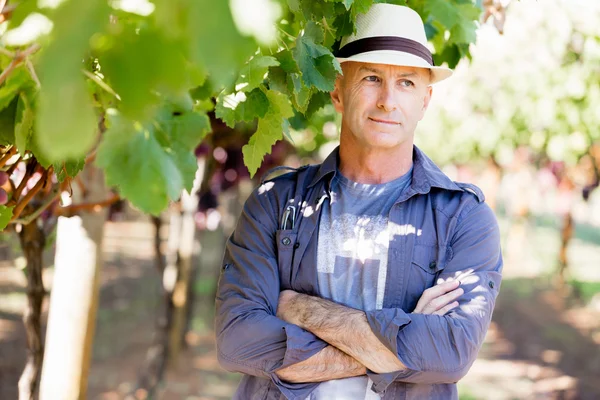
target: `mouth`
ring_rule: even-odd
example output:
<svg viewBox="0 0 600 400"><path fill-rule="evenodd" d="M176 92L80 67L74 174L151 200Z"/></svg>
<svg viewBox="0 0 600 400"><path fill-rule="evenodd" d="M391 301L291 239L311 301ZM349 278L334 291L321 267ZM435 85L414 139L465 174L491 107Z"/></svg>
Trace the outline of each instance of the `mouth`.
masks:
<svg viewBox="0 0 600 400"><path fill-rule="evenodd" d="M369 117L370 120L377 123L391 125L396 126L394 125L399 125L400 123L395 121L389 120L380 119L376 118Z"/></svg>

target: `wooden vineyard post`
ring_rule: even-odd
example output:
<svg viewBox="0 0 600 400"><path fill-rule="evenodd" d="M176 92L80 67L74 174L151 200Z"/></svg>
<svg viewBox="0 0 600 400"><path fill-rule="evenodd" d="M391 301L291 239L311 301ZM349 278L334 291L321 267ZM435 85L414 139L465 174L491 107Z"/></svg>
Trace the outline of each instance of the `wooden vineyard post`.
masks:
<svg viewBox="0 0 600 400"><path fill-rule="evenodd" d="M58 225L55 264L55 272L50 299L50 306L47 329L45 350L40 389L40 400L86 400L87 379L91 358L99 291L99 271L102 264L102 243L103 229L107 213L107 209L100 206L98 210L82 211L79 216L59 218ZM87 165L81 174L85 185L84 193L78 193L76 184L73 188L75 202L99 202L107 196L102 171Z"/></svg>

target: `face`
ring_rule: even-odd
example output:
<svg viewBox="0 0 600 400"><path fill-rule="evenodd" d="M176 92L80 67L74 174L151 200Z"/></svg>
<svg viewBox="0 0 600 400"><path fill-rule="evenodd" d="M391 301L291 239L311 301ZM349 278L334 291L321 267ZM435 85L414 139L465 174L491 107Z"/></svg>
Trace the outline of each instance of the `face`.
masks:
<svg viewBox="0 0 600 400"><path fill-rule="evenodd" d="M341 141L367 149L391 149L409 144L412 148L414 132L418 122L423 118L431 97L430 73L427 69L355 62L342 62L343 76L338 77L335 88L331 95L336 110L342 114L342 122Z"/></svg>

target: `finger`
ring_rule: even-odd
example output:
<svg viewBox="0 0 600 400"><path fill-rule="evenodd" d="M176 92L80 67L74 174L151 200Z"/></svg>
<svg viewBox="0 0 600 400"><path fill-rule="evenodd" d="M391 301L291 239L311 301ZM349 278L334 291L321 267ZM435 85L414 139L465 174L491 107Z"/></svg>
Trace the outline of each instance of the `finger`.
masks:
<svg viewBox="0 0 600 400"><path fill-rule="evenodd" d="M440 296L457 288L460 284L460 282L456 280L448 281L434 286L425 290L422 295L418 303L420 303L423 299L423 306L429 303L436 298Z"/></svg>
<svg viewBox="0 0 600 400"><path fill-rule="evenodd" d="M464 292L463 288L458 288L454 290L435 299L430 302L430 306L436 311L449 304L461 296Z"/></svg>
<svg viewBox="0 0 600 400"><path fill-rule="evenodd" d="M433 313L434 315L438 315L442 316L444 315L453 309L457 307L458 307L459 303L456 301L453 302L438 310Z"/></svg>
<svg viewBox="0 0 600 400"><path fill-rule="evenodd" d="M464 292L463 288L458 288L446 294L434 299L429 303L423 307L422 314L432 314L449 304L461 296Z"/></svg>

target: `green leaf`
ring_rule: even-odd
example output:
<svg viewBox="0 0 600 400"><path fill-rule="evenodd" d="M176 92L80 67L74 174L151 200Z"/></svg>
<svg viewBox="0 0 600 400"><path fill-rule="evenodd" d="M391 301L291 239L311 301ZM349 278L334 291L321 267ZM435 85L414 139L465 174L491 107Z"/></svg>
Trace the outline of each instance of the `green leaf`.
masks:
<svg viewBox="0 0 600 400"><path fill-rule="evenodd" d="M351 15L352 21L356 21L356 16L359 14L363 14L368 12L371 7L373 3L373 0L355 0L351 8Z"/></svg>
<svg viewBox="0 0 600 400"><path fill-rule="evenodd" d="M317 23L313 21L309 21L306 26L304 30L304 36L311 39L314 43L318 44L322 44L324 40L324 31Z"/></svg>
<svg viewBox="0 0 600 400"><path fill-rule="evenodd" d="M190 157L182 149L171 141L170 133L160 129L166 125L164 120L160 123L149 121L143 124L126 119L115 110L108 110L108 128L104 134L99 148L96 162L105 172L107 186L118 186L120 193L143 211L156 215L162 211L168 204L169 199L177 199L183 187L190 187L184 180L193 180L190 163Z"/></svg>
<svg viewBox="0 0 600 400"><path fill-rule="evenodd" d="M299 37L296 42L296 46L292 52L293 56L297 63L302 74L302 80L307 87L313 86L322 91L330 91L334 89L334 83L338 73L342 72L341 67L339 63L328 49L314 42L313 38L304 35Z"/></svg>
<svg viewBox="0 0 600 400"><path fill-rule="evenodd" d="M302 82L301 78L299 74L288 74L288 85L291 87L289 91L293 91L292 102L295 108L300 112L305 113L307 109L311 96L313 91L305 86Z"/></svg>
<svg viewBox="0 0 600 400"><path fill-rule="evenodd" d="M326 105L331 103L331 98L329 92L317 92L312 95L309 104L305 113L306 118L310 119L316 112Z"/></svg>
<svg viewBox="0 0 600 400"><path fill-rule="evenodd" d="M438 34L438 30L436 28L431 22L428 22L424 24L427 40L431 40L432 39Z"/></svg>
<svg viewBox="0 0 600 400"><path fill-rule="evenodd" d="M448 0L428 0L425 4L425 12L429 14L437 20L441 22L447 29L451 29L453 27L459 22L460 18L459 9Z"/></svg>
<svg viewBox="0 0 600 400"><path fill-rule="evenodd" d="M355 27L352 21L350 12L339 14L335 19L333 25L336 30L337 35L342 37L352 35L354 32Z"/></svg>
<svg viewBox="0 0 600 400"><path fill-rule="evenodd" d="M164 118L159 122L162 130L168 133L171 144L183 150L192 151L211 130L210 120L206 114L194 111L190 111L182 114L171 114L169 118Z"/></svg>
<svg viewBox="0 0 600 400"><path fill-rule="evenodd" d="M7 207L3 205L0 205L0 231L4 230L7 226L11 219L13 215L13 211L14 207Z"/></svg>
<svg viewBox="0 0 600 400"><path fill-rule="evenodd" d="M97 121L92 102L81 73L82 61L89 49L89 41L92 35L102 29L109 19L109 9L106 1L98 0L78 1L70 0L61 4L53 13L54 28L51 35L53 39L48 46L44 48L38 64L38 70L42 88L39 98L39 106L36 118L36 130L39 147L50 161L54 161L80 157L88 152L96 141Z"/></svg>
<svg viewBox="0 0 600 400"><path fill-rule="evenodd" d="M406 6L407 4L407 0L374 0L374 3L382 3L393 4L397 5Z"/></svg>
<svg viewBox="0 0 600 400"><path fill-rule="evenodd" d="M19 67L11 72L4 84L0 89L0 111L7 107L19 93L22 89L32 84L33 83L29 74L24 67Z"/></svg>
<svg viewBox="0 0 600 400"><path fill-rule="evenodd" d="M188 31L191 47L191 61L205 66L210 78L217 88L228 86L235 81L238 70L242 65L253 53L257 47L256 43L251 39L240 34L235 25L230 10L228 1L194 0L187 6L188 24Z"/></svg>
<svg viewBox="0 0 600 400"><path fill-rule="evenodd" d="M300 11L300 0L287 0L288 6L292 12L297 13Z"/></svg>
<svg viewBox="0 0 600 400"><path fill-rule="evenodd" d="M441 65L444 63L448 64L449 68L453 68L457 65L460 60L461 55L458 46L454 44L450 44L446 46L441 54L433 54L435 65Z"/></svg>
<svg viewBox="0 0 600 400"><path fill-rule="evenodd" d="M240 77L236 83L236 85L246 84L241 90L245 92L249 92L261 85L268 71L269 67L278 66L279 62L276 58L269 56L255 56L244 66L240 72Z"/></svg>
<svg viewBox="0 0 600 400"><path fill-rule="evenodd" d="M250 122L257 118L263 118L269 109L269 100L262 90L256 89L245 95L241 93L219 96L215 110L216 117L221 119L229 128L234 128L237 123L242 121L246 122Z"/></svg>
<svg viewBox="0 0 600 400"><path fill-rule="evenodd" d="M476 39L476 33L477 25L474 19L468 19L473 16L472 11L474 10L478 13L475 15L479 15L478 9L474 6L465 4L460 6L462 10L463 9L467 10L471 10L471 15L469 16L467 11L467 17L459 20L457 24L450 29L450 34L449 43L457 43L455 44L464 43L468 44L471 43L475 43Z"/></svg>
<svg viewBox="0 0 600 400"><path fill-rule="evenodd" d="M62 183L67 177L74 178L78 173L82 171L85 166L85 158L77 160L70 160L62 162L58 162L53 164L55 173L59 182Z"/></svg>
<svg viewBox="0 0 600 400"><path fill-rule="evenodd" d="M36 0L22 0L18 3L18 7L15 8L11 15L9 20L10 24L10 29L13 29L21 25L24 20L33 12L44 13L38 7Z"/></svg>
<svg viewBox="0 0 600 400"><path fill-rule="evenodd" d="M14 128L15 122L15 116L18 103L19 100L16 96L9 104L9 105L0 111L0 145L6 146L15 144Z"/></svg>
<svg viewBox="0 0 600 400"><path fill-rule="evenodd" d="M270 104L269 109L263 118L259 119L257 130L252 136L247 145L243 146L242 150L244 158L244 162L253 177L262 162L264 156L270 152L272 147L277 141L282 139L284 127L283 128L284 119L293 116L293 110L287 98L284 94L273 91L268 91L266 95Z"/></svg>
<svg viewBox="0 0 600 400"><path fill-rule="evenodd" d="M300 4L301 9L304 15L307 20L313 20L318 21L323 18L330 19L335 17L335 4L330 2L326 2L321 0L303 0Z"/></svg>
<svg viewBox="0 0 600 400"><path fill-rule="evenodd" d="M183 55L184 48L177 42L167 39L159 32L148 29L139 30L132 26L121 32L118 36L107 37L104 52L99 57L100 63L110 85L119 95L121 99L119 110L130 117L143 119L151 115L151 106L157 104L159 100L153 93L159 90L164 91L179 92L185 87L189 70Z"/></svg>
<svg viewBox="0 0 600 400"><path fill-rule="evenodd" d="M44 86L40 94L38 118L36 118L36 129L39 133L38 137L40 148L43 152L43 156L52 161L68 158L77 158L87 153L96 142L97 122L92 103L82 79L73 78L70 82L64 82L60 89L50 84ZM57 93L62 95L58 98Z"/></svg>
<svg viewBox="0 0 600 400"><path fill-rule="evenodd" d="M25 93L21 93L19 97L16 114L15 127L15 143L20 154L24 155L28 147L30 140L33 135L34 113L30 101Z"/></svg>
<svg viewBox="0 0 600 400"><path fill-rule="evenodd" d="M342 3L346 9L348 11L354 2L354 0L326 0L324 1L331 2Z"/></svg>
<svg viewBox="0 0 600 400"><path fill-rule="evenodd" d="M274 56L279 62L281 69L286 72L289 73L299 72L297 63L294 59L291 50L282 50L277 53ZM270 68L271 72L274 68Z"/></svg>

